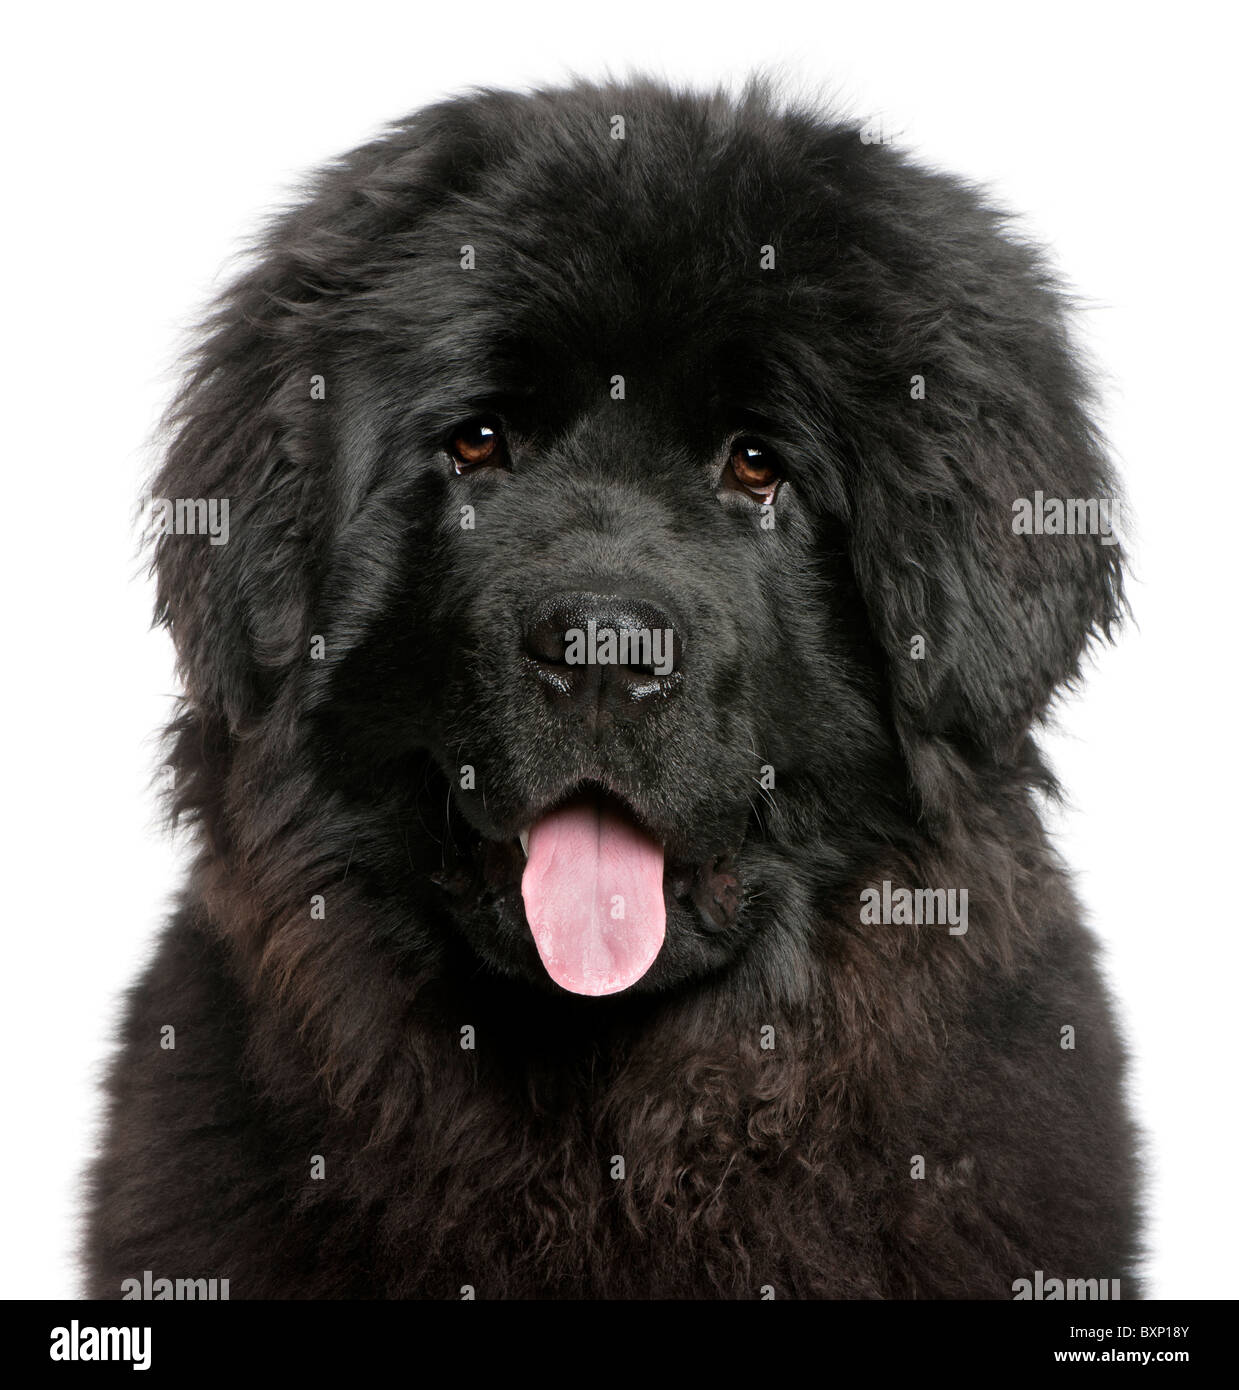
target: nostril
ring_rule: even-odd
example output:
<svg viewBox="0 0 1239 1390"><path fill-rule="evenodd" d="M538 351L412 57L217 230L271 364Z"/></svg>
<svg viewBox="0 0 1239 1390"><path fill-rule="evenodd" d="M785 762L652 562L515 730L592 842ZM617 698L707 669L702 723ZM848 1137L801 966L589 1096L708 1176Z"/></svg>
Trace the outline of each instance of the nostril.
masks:
<svg viewBox="0 0 1239 1390"><path fill-rule="evenodd" d="M564 620L552 614L540 616L526 631L525 642L526 651L538 660L551 665L565 665L567 625Z"/></svg>
<svg viewBox="0 0 1239 1390"><path fill-rule="evenodd" d="M619 689L631 702L656 694L666 694L676 687L683 651L683 638L667 609L651 600L624 594L587 592L553 594L535 604L527 619L524 637L525 648L546 683L560 693L582 698L587 688Z"/></svg>

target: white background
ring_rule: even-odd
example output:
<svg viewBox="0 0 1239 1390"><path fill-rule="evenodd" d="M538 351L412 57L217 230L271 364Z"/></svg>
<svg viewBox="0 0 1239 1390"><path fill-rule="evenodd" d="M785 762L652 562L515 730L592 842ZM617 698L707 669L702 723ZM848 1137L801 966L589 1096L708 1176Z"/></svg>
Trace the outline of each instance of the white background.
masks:
<svg viewBox="0 0 1239 1390"><path fill-rule="evenodd" d="M1100 658L1083 698L1065 707L1049 750L1073 798L1059 835L1101 938L1136 1058L1135 1097L1149 1140L1152 1293L1162 1297L1235 1297L1234 1030L1237 967L1232 723L1236 390L1234 38L1226 5L1056 4L738 4L364 3L340 3L27 7L6 21L3 191L3 587L5 854L0 1056L4 1215L0 1293L11 1298L74 1295L79 1175L94 1139L97 1079L122 990L143 957L178 880L178 851L158 828L149 781L173 683L170 643L147 628L151 598L137 559L133 515L181 337L259 219L289 193L298 172L345 149L424 101L475 84L510 86L641 70L708 86L765 65L863 115L879 115L926 159L989 183L1053 249L1067 278L1089 302L1086 336L1109 381L1106 421L1134 508L1123 525L1137 562L1131 592L1138 624Z"/></svg>

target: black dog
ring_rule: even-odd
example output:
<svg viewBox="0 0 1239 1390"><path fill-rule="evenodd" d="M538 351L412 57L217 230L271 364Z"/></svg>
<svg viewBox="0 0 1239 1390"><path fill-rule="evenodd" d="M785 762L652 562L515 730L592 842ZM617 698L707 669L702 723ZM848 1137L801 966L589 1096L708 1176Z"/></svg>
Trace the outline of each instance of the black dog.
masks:
<svg viewBox="0 0 1239 1390"><path fill-rule="evenodd" d="M201 851L182 906L129 1007L87 1246L91 1292L115 1298L129 1278L228 1278L232 1297L1012 1297L1070 1278L1074 1296L1135 1296L1134 1160L1118 1044L1089 936L1033 802L1054 786L1031 737L1050 700L1124 609L1109 476L1052 277L972 189L752 87L738 100L639 84L520 95L485 93L431 107L326 170L223 300L177 405L156 508L159 613L174 635L187 695L172 732L176 815L192 818Z"/></svg>

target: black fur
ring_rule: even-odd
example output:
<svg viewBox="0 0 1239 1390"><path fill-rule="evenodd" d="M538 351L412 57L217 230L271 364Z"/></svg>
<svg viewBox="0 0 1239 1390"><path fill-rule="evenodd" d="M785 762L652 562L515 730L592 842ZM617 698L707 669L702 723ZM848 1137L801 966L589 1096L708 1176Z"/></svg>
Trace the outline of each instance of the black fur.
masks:
<svg viewBox="0 0 1239 1390"><path fill-rule="evenodd" d="M814 114L783 108L758 84L736 100L638 84L519 95L480 93L421 111L322 173L221 303L180 398L156 497L230 499L229 543L170 534L155 549L159 612L174 634L186 693L172 736L176 815L192 820L201 850L182 905L129 1005L86 1256L92 1294L115 1297L127 1277L229 1277L232 1297L670 1296L1007 1299L1021 1277L1118 1279L1136 1297L1133 1137L1122 1096L1123 1057L1077 903L1040 826L1033 794L1053 789L1031 734L1095 637L1109 635L1123 608L1119 548L1094 535L1014 535L1016 498L1114 496L1057 291L1041 259L974 190ZM610 789L667 848L667 940L652 970L628 992L585 999L551 985L534 949L518 891L520 827L583 783ZM521 636L546 594L614 588L654 598L685 640L677 687L640 716L567 714L530 671ZM970 929L862 923L861 892L882 885L968 889ZM757 502L720 486L735 433L761 438L786 468L768 530ZM455 474L444 447L456 424L483 410L506 427L512 466Z"/></svg>

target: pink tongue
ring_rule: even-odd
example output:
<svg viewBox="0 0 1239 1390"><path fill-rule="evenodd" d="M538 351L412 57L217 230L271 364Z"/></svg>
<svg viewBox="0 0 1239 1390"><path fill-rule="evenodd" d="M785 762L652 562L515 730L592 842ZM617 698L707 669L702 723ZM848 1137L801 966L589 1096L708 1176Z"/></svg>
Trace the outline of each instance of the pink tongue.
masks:
<svg viewBox="0 0 1239 1390"><path fill-rule="evenodd" d="M598 997L628 988L647 972L660 951L665 934L664 861L663 847L608 804L591 800L574 802L547 814L530 828L522 889L526 915L541 959L551 978L565 990Z"/></svg>

